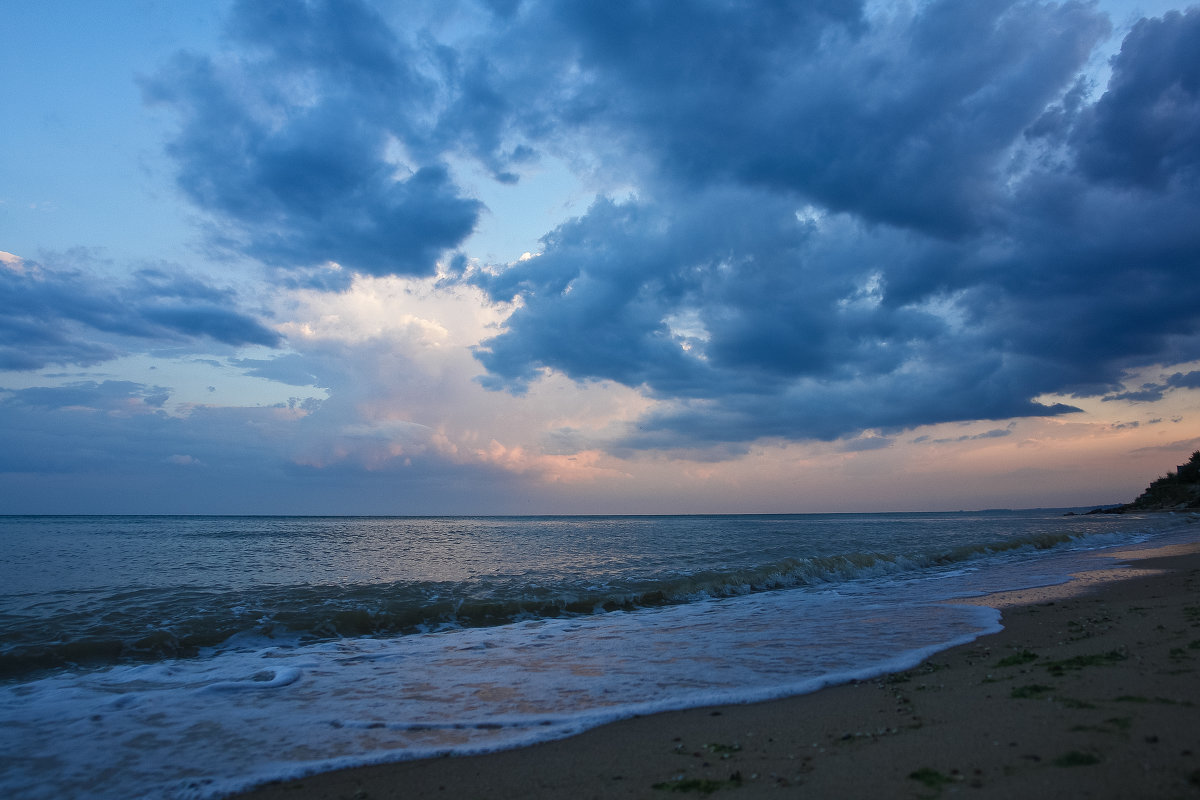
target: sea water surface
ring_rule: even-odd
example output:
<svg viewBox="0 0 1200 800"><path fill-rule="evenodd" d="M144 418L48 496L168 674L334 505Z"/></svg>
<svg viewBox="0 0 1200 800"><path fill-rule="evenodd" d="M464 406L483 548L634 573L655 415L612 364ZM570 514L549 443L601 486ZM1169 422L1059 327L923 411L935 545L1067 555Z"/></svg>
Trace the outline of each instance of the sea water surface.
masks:
<svg viewBox="0 0 1200 800"><path fill-rule="evenodd" d="M380 518L196 517L0 517L0 796L15 798L214 798L259 782L341 766L499 749L560 737L617 719L660 710L779 697L912 666L934 652L999 629L998 612L952 602L955 598L1063 582L1070 573L1111 564L1100 557L1119 547L1200 539L1196 515L1066 516L1061 511L753 516Z"/></svg>

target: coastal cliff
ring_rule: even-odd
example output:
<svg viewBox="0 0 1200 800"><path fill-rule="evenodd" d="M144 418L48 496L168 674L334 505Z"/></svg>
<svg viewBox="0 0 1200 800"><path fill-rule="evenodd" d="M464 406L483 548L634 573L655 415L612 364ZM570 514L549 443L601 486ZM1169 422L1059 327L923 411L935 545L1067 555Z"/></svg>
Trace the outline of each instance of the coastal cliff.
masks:
<svg viewBox="0 0 1200 800"><path fill-rule="evenodd" d="M1170 472L1151 483L1142 494L1130 503L1111 508L1099 509L1088 513L1117 513L1155 511L1200 510L1200 451L1195 451L1187 463L1179 466L1175 472Z"/></svg>

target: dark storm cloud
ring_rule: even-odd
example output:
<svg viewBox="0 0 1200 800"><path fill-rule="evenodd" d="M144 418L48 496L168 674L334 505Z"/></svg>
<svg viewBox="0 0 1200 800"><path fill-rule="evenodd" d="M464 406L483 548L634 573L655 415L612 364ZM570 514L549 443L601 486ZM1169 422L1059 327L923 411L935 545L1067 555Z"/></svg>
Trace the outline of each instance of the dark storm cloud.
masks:
<svg viewBox="0 0 1200 800"><path fill-rule="evenodd" d="M617 33L578 30L578 70L599 100L577 112L580 129L619 137L633 162L648 152L657 168L642 175L642 192L625 202L599 201L588 213L546 235L542 256L477 278L496 299L522 301L503 332L478 349L488 385L519 391L548 367L581 380L616 380L670 401L639 421L624 446L664 448L775 437L827 439L938 422L1066 413L1073 407L1035 403L1041 394L1098 395L1115 392L1129 367L1187 362L1199 356L1200 289L1192 277L1200 266L1200 199L1195 178L1200 11L1140 23L1126 39L1104 92L1091 92L1081 72L1108 23L1082 4L932 2L888 18L807 20L807 27L772 26L757 33L753 53L730 63L729 79L681 80L688 57L667 47L659 63L628 61L622 46L654 31L654 14L624 13ZM756 26L727 23L729 42Z"/></svg>
<svg viewBox="0 0 1200 800"><path fill-rule="evenodd" d="M1143 383L1140 389L1118 393L1101 398L1105 401L1123 400L1137 402L1150 402L1161 400L1169 389L1200 389L1200 371L1192 371L1186 374L1177 372L1168 377L1164 383L1155 383L1151 382Z"/></svg>
<svg viewBox="0 0 1200 800"><path fill-rule="evenodd" d="M247 55L221 62L195 54L180 54L165 70L142 83L148 102L167 105L179 115L182 127L168 148L179 167L178 184L191 201L215 217L214 240L279 267L304 267L332 260L363 274L432 275L437 257L471 233L483 205L461 195L429 141L428 109L440 102L438 83L419 69L431 54L414 51L369 7L353 0L318 0L314 2L237 2L229 23L229 34ZM408 151L402 156L389 149L398 142Z"/></svg>
<svg viewBox="0 0 1200 800"><path fill-rule="evenodd" d="M480 281L498 298L520 296L525 304L508 321L508 328L476 353L490 373L484 384L519 391L548 367L582 380L608 379L643 388L661 398L687 400L645 417L626 445L664 448L687 439L703 445L765 437L834 439L868 427L901 428L925 423L1067 412L1070 406L1047 407L1030 402L1029 387L1063 381L1060 364L1039 351L1012 354L1004 348L1016 332L1008 319L966 318L941 306L949 290L904 305L887 302L887 271L923 264L935 270L963 247L916 241L904 232L871 230L843 215L816 223L797 219L793 206L780 198L717 191L672 211L640 204L598 203L585 218L566 224L546 238L544 255Z"/></svg>
<svg viewBox="0 0 1200 800"><path fill-rule="evenodd" d="M151 340L161 343L207 338L228 345L280 345L281 338L252 317L232 309L236 298L231 291L209 286L195 279L154 270L140 271L129 285L112 287L96 275L68 269L50 269L27 261L13 268L0 266L0 369L33 370L52 364L93 365L122 355L130 339Z"/></svg>
<svg viewBox="0 0 1200 800"><path fill-rule="evenodd" d="M1200 388L1200 371L1192 371L1188 373L1175 373L1167 380L1167 385L1174 388L1186 388L1195 389Z"/></svg>
<svg viewBox="0 0 1200 800"><path fill-rule="evenodd" d="M265 328L257 321L235 311L223 308L191 305L184 307L161 306L144 308L140 311L146 321L190 337L206 336L216 341L231 345L254 344L277 346L281 340L279 336Z"/></svg>
<svg viewBox="0 0 1200 800"><path fill-rule="evenodd" d="M1139 389L1107 395L1101 399L1104 401L1155 402L1163 398L1166 386L1152 383L1144 383Z"/></svg>
<svg viewBox="0 0 1200 800"><path fill-rule="evenodd" d="M1084 5L1020 2L952 2L923 3L917 12L899 6L887 17L865 20L858 3L784 3L766 4L694 2L681 5L544 3L532 6L530 26L545 30L555 52L570 48L571 70L546 71L550 75L581 75L585 78L538 91L562 110L543 109L565 126L581 120L625 144L629 158L645 157L673 179L695 183L726 180L797 194L834 210L851 211L865 218L949 234L975 229L987 219L997 158L1058 93L1108 27L1105 21Z"/></svg>
<svg viewBox="0 0 1200 800"><path fill-rule="evenodd" d="M617 380L662 401L616 447L720 447L768 437L830 439L931 423L1066 413L1072 406L1037 402L1041 395L1115 396L1132 368L1183 363L1200 357L1199 99L1200 10L1140 22L1126 38L1104 87L1084 73L1111 26L1093 3L937 0L913 4L692 2L540 2L413 6L402 22L350 0L235 4L229 28L234 51L218 59L185 54L145 85L148 97L173 107L183 123L171 146L184 192L214 218L218 238L269 263L299 267L330 259L364 273L430 274L435 260L470 234L482 207L455 184L447 162L470 159L500 182L518 181L526 168L548 154L621 191L547 233L539 257L471 275L496 301L518 301L503 331L477 348L486 386L520 393L549 369L581 381Z"/></svg>
<svg viewBox="0 0 1200 800"><path fill-rule="evenodd" d="M1200 39L1200 13L1194 8L1186 13L1172 12L1159 19L1143 19L1131 31L1114 63L1114 75L1104 96L1086 113L1087 121L1077 134L1081 165L1090 177L1140 187L1160 188L1172 183L1189 183L1194 191L1200 178L1200 63L1195 50Z"/></svg>

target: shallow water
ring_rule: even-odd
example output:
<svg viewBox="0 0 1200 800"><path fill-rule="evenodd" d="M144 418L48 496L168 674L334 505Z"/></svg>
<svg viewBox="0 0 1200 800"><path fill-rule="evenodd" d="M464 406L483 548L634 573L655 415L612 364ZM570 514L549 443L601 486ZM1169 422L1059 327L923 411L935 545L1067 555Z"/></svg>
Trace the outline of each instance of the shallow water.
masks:
<svg viewBox="0 0 1200 800"><path fill-rule="evenodd" d="M493 749L557 737L635 713L794 694L915 664L932 652L997 629L996 611L944 602L953 598L1059 582L1112 547L1195 538L1190 516L1063 517L1060 512L997 512L977 514L653 517L409 518L201 518L133 517L3 518L0 533L6 556L0 600L0 788L8 797L209 797L263 780L332 766Z"/></svg>

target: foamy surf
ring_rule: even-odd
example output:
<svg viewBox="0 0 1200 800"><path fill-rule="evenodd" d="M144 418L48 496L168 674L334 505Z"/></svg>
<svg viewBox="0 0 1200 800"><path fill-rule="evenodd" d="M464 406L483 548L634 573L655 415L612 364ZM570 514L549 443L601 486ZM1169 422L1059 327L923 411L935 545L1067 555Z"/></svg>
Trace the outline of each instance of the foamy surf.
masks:
<svg viewBox="0 0 1200 800"><path fill-rule="evenodd" d="M905 668L934 652L997 629L997 611L945 602L979 593L1049 584L1096 563L1095 554L1107 547L1193 534L1182 519L1128 520L1051 534L1039 529L1056 521L1045 515L1008 521L1031 529L1000 541L986 535L954 548L939 540L926 548L887 552L879 538L870 557L843 558L836 543L824 542L826 553L780 560L777 536L760 539L765 558L734 570L662 569L663 580L690 587L672 602L520 619L399 635L285 636L275 640L249 629L183 658L130 661L102 668L59 667L0 686L0 730L3 734L1 791L13 798L161 796L179 798L214 797L262 781L340 766L500 749L561 737L619 718L662 710L775 698ZM615 576L597 570L590 583L612 585ZM720 520L698 528L718 534ZM550 581L542 575L537 589L544 594Z"/></svg>

